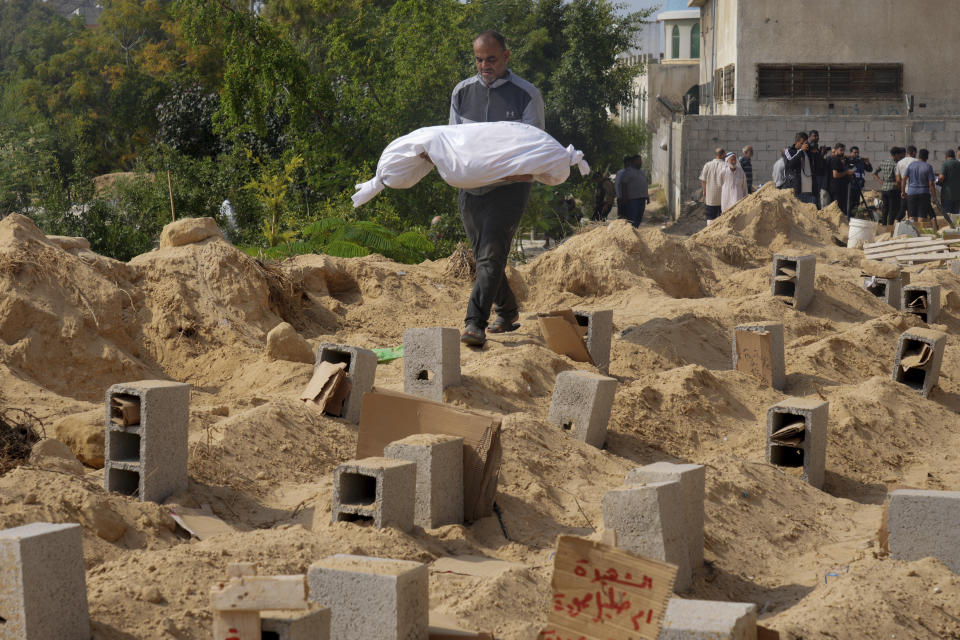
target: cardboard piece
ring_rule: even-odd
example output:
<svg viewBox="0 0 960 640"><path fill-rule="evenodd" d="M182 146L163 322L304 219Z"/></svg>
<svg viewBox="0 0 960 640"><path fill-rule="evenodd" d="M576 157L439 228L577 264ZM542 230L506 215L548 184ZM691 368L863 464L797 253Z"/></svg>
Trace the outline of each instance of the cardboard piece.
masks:
<svg viewBox="0 0 960 640"><path fill-rule="evenodd" d="M636 556L604 544L572 536L559 536L552 582L553 602L546 626L538 640L559 640L569 638L588 640L657 640L669 599L672 593L677 571L677 566Z"/></svg>
<svg viewBox="0 0 960 640"><path fill-rule="evenodd" d="M140 424L141 411L139 398L130 395L122 394L117 394L110 397L110 419L113 424L126 427Z"/></svg>
<svg viewBox="0 0 960 640"><path fill-rule="evenodd" d="M364 394L358 431L357 458L384 456L384 448L391 443L414 434L445 434L464 438L464 518L467 523L492 514L502 452L500 439L501 419L495 415L462 409L418 397L395 392L374 391Z"/></svg>
<svg viewBox="0 0 960 640"><path fill-rule="evenodd" d="M494 636L490 633L468 630L461 628L454 617L432 610L429 613L428 640L463 640L467 639L482 640L494 640Z"/></svg>
<svg viewBox="0 0 960 640"><path fill-rule="evenodd" d="M929 345L924 343L918 354L906 356L901 359L901 366L905 372L912 368L922 368L928 363L933 354L933 351Z"/></svg>
<svg viewBox="0 0 960 640"><path fill-rule="evenodd" d="M776 276L776 281L782 281L787 282L796 280L796 270L791 268L783 267L779 267L778 272Z"/></svg>
<svg viewBox="0 0 960 640"><path fill-rule="evenodd" d="M757 625L756 629L757 633L757 640L780 640L780 635L779 631L767 628L760 625Z"/></svg>
<svg viewBox="0 0 960 640"><path fill-rule="evenodd" d="M770 333L765 331L736 330L737 358L737 371L752 376L762 381L769 386L773 387L772 338Z"/></svg>
<svg viewBox="0 0 960 640"><path fill-rule="evenodd" d="M805 440L805 421L801 418L799 421L785 426L770 435L770 439L779 444L797 447Z"/></svg>
<svg viewBox="0 0 960 640"><path fill-rule="evenodd" d="M171 515L176 523L198 540L203 540L216 535L227 533L236 533L235 529L213 514L212 510L208 504L203 504L200 509L196 509L185 507L179 507L171 510Z"/></svg>
<svg viewBox="0 0 960 640"><path fill-rule="evenodd" d="M437 558L430 566L430 570L434 572L455 574L489 578L497 578L512 569L522 568L526 565L517 563L502 561L481 556L467 555L457 555L457 556Z"/></svg>
<svg viewBox="0 0 960 640"><path fill-rule="evenodd" d="M910 301L907 305L908 309L919 312L925 312L927 309L927 300L926 295L919 295Z"/></svg>
<svg viewBox="0 0 960 640"><path fill-rule="evenodd" d="M595 365L584 340L587 328L580 325L571 309L564 309L538 315L541 332L548 347L556 353L567 356L577 362L585 362Z"/></svg>
<svg viewBox="0 0 960 640"><path fill-rule="evenodd" d="M314 369L314 373L301 395L300 399L313 404L322 412L335 416L341 416L344 402L351 389L351 385L346 370L346 363L338 363L322 362Z"/></svg>

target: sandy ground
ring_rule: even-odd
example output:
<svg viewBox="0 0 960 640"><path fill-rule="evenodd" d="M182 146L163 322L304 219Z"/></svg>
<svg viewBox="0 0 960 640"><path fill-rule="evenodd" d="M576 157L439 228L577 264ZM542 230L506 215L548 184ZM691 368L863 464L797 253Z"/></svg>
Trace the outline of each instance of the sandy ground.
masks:
<svg viewBox="0 0 960 640"><path fill-rule="evenodd" d="M944 312L935 327L950 333L939 386L927 400L889 379L898 335L921 321L889 308L858 286L860 251L838 248L830 237L847 234L839 211L799 204L785 193L762 189L699 233L686 238L618 221L583 232L508 274L522 302L521 330L462 353L463 385L446 390L448 403L502 413L504 456L496 501L503 517L407 534L330 521L332 470L356 450L356 429L344 421L320 415L295 399L311 375L312 365L272 359L265 354L266 332L285 320L313 345L328 341L367 347L396 346L407 326L459 326L471 282L452 274L448 260L403 266L376 256L351 260L305 255L276 266L262 266L219 238L153 251L124 263L50 242L28 219L13 214L0 221L0 390L4 407L27 407L89 462L100 425L104 389L115 382L166 377L191 383L190 491L172 498L173 506L207 504L237 531L197 542L175 532L168 505L143 504L102 490L102 470L88 467L79 475L42 462L26 463L0 476L0 529L35 521L81 522L95 638L209 638L208 589L232 561L254 561L262 574L304 572L312 562L332 553L352 553L424 561L467 552L522 564L494 579L431 573L431 606L472 627L493 631L500 640L533 639L548 613L551 554L557 534L592 535L601 525L601 499L632 467L662 460L706 464L706 560L685 597L758 603L762 623L790 638L960 638L960 579L933 558L907 563L889 559L876 542L883 502L889 486L960 490L960 365L956 358L960 320L960 280L942 268L915 268L912 281L940 283L944 292ZM533 314L561 306L614 310L615 333L610 374L619 381L606 447L601 451L565 437L544 420L557 372L590 368L545 349ZM822 492L763 462L765 409L788 395L820 397L831 402L826 484ZM730 333L733 325L762 319L785 323L788 390L782 394L730 369ZM770 261L775 251L817 255L816 297L806 312L798 312L769 297ZM377 388L402 390L402 360L377 370Z"/></svg>

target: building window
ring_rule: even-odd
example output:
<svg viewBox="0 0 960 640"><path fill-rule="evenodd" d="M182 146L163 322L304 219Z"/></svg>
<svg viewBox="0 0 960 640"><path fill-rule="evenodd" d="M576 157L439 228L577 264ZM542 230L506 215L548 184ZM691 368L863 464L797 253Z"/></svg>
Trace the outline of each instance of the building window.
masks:
<svg viewBox="0 0 960 640"><path fill-rule="evenodd" d="M691 32L691 42L690 57L697 60L700 56L700 27L699 23L695 23L692 27Z"/></svg>
<svg viewBox="0 0 960 640"><path fill-rule="evenodd" d="M680 59L680 33L678 25L674 25L672 31L672 52L671 58L676 59Z"/></svg>
<svg viewBox="0 0 960 640"><path fill-rule="evenodd" d="M855 64L783 65L761 64L757 66L757 97L762 98L808 99L812 98L859 99L899 99L902 93L903 64Z"/></svg>
<svg viewBox="0 0 960 640"><path fill-rule="evenodd" d="M725 67L722 72L723 80L723 93L722 91L723 100L727 102L734 102L735 94L735 66L732 64Z"/></svg>

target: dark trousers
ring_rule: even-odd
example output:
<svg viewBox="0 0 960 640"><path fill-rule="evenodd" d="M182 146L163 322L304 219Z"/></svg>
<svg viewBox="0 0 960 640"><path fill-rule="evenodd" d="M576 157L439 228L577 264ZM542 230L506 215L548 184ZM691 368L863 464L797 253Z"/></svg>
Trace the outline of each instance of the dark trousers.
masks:
<svg viewBox="0 0 960 640"><path fill-rule="evenodd" d="M945 213L951 214L955 214L960 213L960 200L949 200L941 199L941 204L943 209Z"/></svg>
<svg viewBox="0 0 960 640"><path fill-rule="evenodd" d="M705 205L705 215L707 220L709 221L717 219L721 214L721 205L712 206L714 205Z"/></svg>
<svg viewBox="0 0 960 640"><path fill-rule="evenodd" d="M920 193L907 196L907 207L911 216L920 219L935 219L935 215L931 205L931 198L930 193Z"/></svg>
<svg viewBox="0 0 960 640"><path fill-rule="evenodd" d="M881 224L886 225L892 225L901 218L901 199L899 190L882 191L882 215Z"/></svg>
<svg viewBox="0 0 960 640"><path fill-rule="evenodd" d="M612 208L612 203L608 204L601 204L595 207L594 214L593 212L592 220L597 221L606 221L607 217L610 212Z"/></svg>
<svg viewBox="0 0 960 640"><path fill-rule="evenodd" d="M647 200L646 198L640 198L627 200L626 213L626 219L636 228L641 224Z"/></svg>
<svg viewBox="0 0 960 640"><path fill-rule="evenodd" d="M850 212L849 191L846 184L842 186L842 187L831 191L831 195L833 199L838 205L842 212L849 217Z"/></svg>
<svg viewBox="0 0 960 640"><path fill-rule="evenodd" d="M518 304L505 276L505 269L513 239L528 201L532 184L520 182L499 187L482 195L473 195L463 190L459 192L458 204L467 237L473 247L477 265L477 274L469 301L465 322L483 328L487 326L492 306L498 315L512 319L518 312Z"/></svg>

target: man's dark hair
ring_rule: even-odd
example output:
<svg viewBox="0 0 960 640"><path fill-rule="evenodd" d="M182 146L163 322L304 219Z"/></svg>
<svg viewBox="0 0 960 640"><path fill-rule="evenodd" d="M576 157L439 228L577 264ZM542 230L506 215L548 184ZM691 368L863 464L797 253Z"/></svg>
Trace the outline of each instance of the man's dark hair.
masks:
<svg viewBox="0 0 960 640"><path fill-rule="evenodd" d="M901 149L897 146L895 146L890 148L889 152L891 156L895 156L899 154Z"/></svg>
<svg viewBox="0 0 960 640"><path fill-rule="evenodd" d="M929 151L926 149L920 149L918 153L918 157L920 160L925 161L929 158Z"/></svg>
<svg viewBox="0 0 960 640"><path fill-rule="evenodd" d="M913 145L909 145L906 149L907 153L910 155L915 155L917 152L917 147Z"/></svg>
<svg viewBox="0 0 960 640"><path fill-rule="evenodd" d="M626 154L623 158L623 164L625 167L629 165L632 161L632 156Z"/></svg>
<svg viewBox="0 0 960 640"><path fill-rule="evenodd" d="M854 150L858 151L860 150L858 146L852 146L850 149L851 152L855 151Z"/></svg>
<svg viewBox="0 0 960 640"><path fill-rule="evenodd" d="M954 150L949 148L946 152L946 157L949 158L955 158L956 154Z"/></svg>
<svg viewBox="0 0 960 640"><path fill-rule="evenodd" d="M474 41L483 40L493 40L497 42L503 50L507 50L507 47L505 37L496 30L487 30L482 32L476 37Z"/></svg>
<svg viewBox="0 0 960 640"><path fill-rule="evenodd" d="M806 141L807 139L808 141L808 134L802 131L797 133L795 137L795 141L802 140Z"/></svg>
<svg viewBox="0 0 960 640"><path fill-rule="evenodd" d="M819 131L814 129L809 131L809 135L811 135L811 136L815 134L819 137Z"/></svg>
<svg viewBox="0 0 960 640"><path fill-rule="evenodd" d="M641 154L635 154L635 155L631 157L631 162L635 160L639 159L642 165L642 158Z"/></svg>
<svg viewBox="0 0 960 640"><path fill-rule="evenodd" d="M846 147L844 143L839 143L839 142L834 144L834 149L846 149Z"/></svg>

